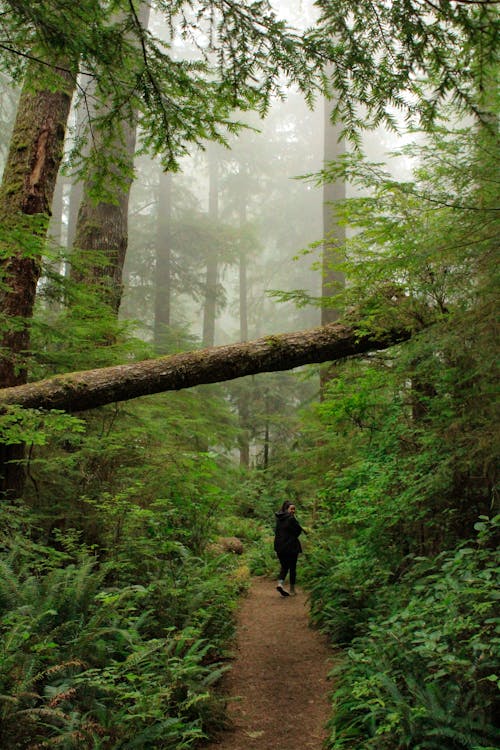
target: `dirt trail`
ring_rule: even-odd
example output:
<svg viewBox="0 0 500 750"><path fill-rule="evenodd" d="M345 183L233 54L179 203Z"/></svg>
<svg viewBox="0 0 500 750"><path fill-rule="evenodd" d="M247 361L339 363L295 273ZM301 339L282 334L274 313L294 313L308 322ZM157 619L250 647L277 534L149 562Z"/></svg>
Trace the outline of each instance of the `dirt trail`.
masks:
<svg viewBox="0 0 500 750"><path fill-rule="evenodd" d="M331 686L327 680L331 654L323 637L308 626L308 609L305 594L300 591L296 597L281 598L270 579L254 579L248 595L243 601L239 613L236 657L231 670L225 678L225 693L230 696L229 713L232 724L231 728L208 746L208 750L320 750L326 733L324 727L330 711L327 694Z"/></svg>

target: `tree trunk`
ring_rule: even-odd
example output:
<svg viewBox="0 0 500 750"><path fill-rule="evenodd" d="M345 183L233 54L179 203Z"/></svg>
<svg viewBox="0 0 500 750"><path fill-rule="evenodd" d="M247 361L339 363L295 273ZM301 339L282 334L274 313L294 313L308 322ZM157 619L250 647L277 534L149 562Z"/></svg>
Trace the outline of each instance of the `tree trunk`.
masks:
<svg viewBox="0 0 500 750"><path fill-rule="evenodd" d="M241 390L238 401L238 412L240 433L239 438L239 462L241 467L249 468L250 463L250 443L249 434L250 436L249 423L250 412L249 405L249 394L246 388Z"/></svg>
<svg viewBox="0 0 500 750"><path fill-rule="evenodd" d="M11 386L25 382L27 377L25 358L30 342L29 325L33 312L37 283L40 277L42 256L57 175L62 157L65 132L75 80L71 72L59 69L52 71L60 84L59 91L49 90L36 85L39 68L34 62L28 66L25 84L21 95L0 191L0 223L2 227L1 243L5 248L0 264L2 287L0 293L0 317L2 325L0 368L0 385Z"/></svg>
<svg viewBox="0 0 500 750"><path fill-rule="evenodd" d="M167 356L135 363L61 375L43 381L6 389L0 391L0 407L15 404L31 408L58 409L76 412L137 397L172 390L178 390L198 385L224 381L264 372L288 370L303 365L340 359L386 348L408 339L411 335L407 327L371 334L359 331L352 325L336 323L306 331L268 336L246 343L234 344Z"/></svg>
<svg viewBox="0 0 500 750"><path fill-rule="evenodd" d="M269 398L266 392L264 402L265 400L265 428L264 439L263 462L263 469L267 471L269 464L270 440L270 419Z"/></svg>
<svg viewBox="0 0 500 750"><path fill-rule="evenodd" d="M240 392L238 400L238 412L240 432L239 442L240 466L248 468L250 463L249 418L249 391L244 387ZM248 299L247 276L247 258L245 250L240 250L239 257L239 305L240 327L240 339L243 343L248 340ZM240 224L240 230L244 230L247 219L245 198L242 197L239 220Z"/></svg>
<svg viewBox="0 0 500 750"><path fill-rule="evenodd" d="M96 202L94 196L96 175L94 171L84 183L82 200L79 210L74 242L72 276L75 281L83 282L96 289L101 300L117 314L119 309L123 289L122 285L123 269L128 241L128 207L132 177L123 178L126 185L114 188L114 200L100 201ZM104 146L98 133L94 137L94 148L98 152L106 148L109 161L119 160L122 168L128 173L132 173L136 138L136 120L130 123L122 123L111 145Z"/></svg>
<svg viewBox="0 0 500 750"><path fill-rule="evenodd" d="M165 343L165 334L171 323L171 295L172 251L171 247L172 195L172 174L161 171L159 181L158 210L158 226L156 252L155 277L154 339L156 351L160 353L166 352Z"/></svg>
<svg viewBox="0 0 500 750"><path fill-rule="evenodd" d="M205 299L203 315L203 323L202 342L205 347L213 346L215 341L215 329L218 272L218 254L216 248L210 248L207 259L205 290ZM209 147L208 153L209 163L209 199L208 214L210 219L215 223L218 218L219 209L218 200L219 199L218 192L219 188L218 181L218 164L217 155L213 147Z"/></svg>
<svg viewBox="0 0 500 750"><path fill-rule="evenodd" d="M345 228L339 224L335 209L335 204L346 199L346 189L345 182L338 180L332 183L325 183L323 187L323 230L324 238L322 264L322 297L326 299L337 294L341 290L345 283L344 275L334 267L341 259L340 247L344 244L346 237ZM345 141L339 139L341 129L339 125L334 126L330 121L328 101L325 102L324 151L324 160L325 166L346 153ZM337 309L323 305L321 313L321 321L322 325L334 322L338 319L339 313Z"/></svg>
<svg viewBox="0 0 500 750"><path fill-rule="evenodd" d="M24 86L21 94L0 190L0 315L1 332L0 383L3 387L19 385L27 381L26 357L30 344L30 324L33 313L37 285L41 271L41 263L57 175L62 157L65 132L75 80L73 73L58 68L52 71L58 87L47 91L46 84L37 83L40 71L37 63L29 63ZM11 496L17 496L21 493L24 482L22 463L24 456L24 444L1 444L0 449L0 490Z"/></svg>
<svg viewBox="0 0 500 750"><path fill-rule="evenodd" d="M338 181L330 183L325 183L323 187L323 237L324 235L322 262L322 297L324 301L340 292L345 284L345 279L343 273L337 270L336 266L342 258L339 249L345 243L346 235L345 228L339 224L335 209L336 204L346 199L346 186L344 181ZM341 128L339 124L333 125L330 120L330 113L329 100L325 99L324 108L324 166L346 153L346 141L340 138ZM325 325L336 321L339 317L339 311L334 307L323 304L321 308L321 324ZM322 397L326 383L334 377L333 370L327 366L320 369L320 392Z"/></svg>
<svg viewBox="0 0 500 750"><path fill-rule="evenodd" d="M64 180L60 177L56 181L55 188L52 201L51 214L48 230L48 234L51 240L56 244L60 246L62 243L63 196L64 192Z"/></svg>
<svg viewBox="0 0 500 750"><path fill-rule="evenodd" d="M75 177L71 183L69 198L68 223L67 238L66 248L70 249L74 246L78 219L79 208L82 202L83 194L83 182Z"/></svg>
<svg viewBox="0 0 500 750"><path fill-rule="evenodd" d="M69 194L68 220L66 248L70 250L74 246L79 210L83 196L83 181L76 174L71 180ZM72 126L79 138L85 130L88 114L89 103L81 101L77 101L74 106L72 120ZM89 154L89 143L82 144L81 156L86 158ZM91 87L91 82L82 77L80 84L81 88Z"/></svg>
<svg viewBox="0 0 500 750"><path fill-rule="evenodd" d="M241 251L239 254L239 303L240 325L240 337L242 341L248 340L248 295L247 272L247 259L245 251Z"/></svg>
<svg viewBox="0 0 500 750"><path fill-rule="evenodd" d="M99 255L98 260L87 265L85 261L72 276L76 281L83 282L98 290L99 297L117 314L119 309L123 289L122 284L123 268L128 241L128 213L129 191L121 191L116 203L102 201L93 206L84 189L84 197L80 208L75 243L78 253L92 251Z"/></svg>
<svg viewBox="0 0 500 750"><path fill-rule="evenodd" d="M93 129L92 150L99 155L99 160L105 159L112 179L116 179L116 183L107 187L112 197L107 200L95 200L96 182L99 166L92 169L84 183L82 200L79 210L74 242L76 263L71 274L75 280L86 283L97 290L99 297L118 315L123 291L123 270L128 242L128 209L135 154L137 116L134 112L128 120L116 125L112 138L106 138L98 128ZM137 18L143 28L147 28L150 6L142 1ZM97 106L95 116L102 114L101 106ZM106 112L106 104L102 108Z"/></svg>

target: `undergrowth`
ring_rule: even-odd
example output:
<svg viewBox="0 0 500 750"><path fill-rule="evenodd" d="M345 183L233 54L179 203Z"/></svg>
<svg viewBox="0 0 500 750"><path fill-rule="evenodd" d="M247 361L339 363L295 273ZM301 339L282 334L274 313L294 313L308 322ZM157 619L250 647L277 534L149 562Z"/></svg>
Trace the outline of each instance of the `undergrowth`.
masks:
<svg viewBox="0 0 500 750"><path fill-rule="evenodd" d="M495 543L499 517L490 521L484 517L477 523L479 537L433 557L413 559L407 572L396 581L377 579L377 570L369 571L354 555L331 555L332 571L322 578L321 571L327 569L327 554L321 555L316 568L317 581L312 588L313 617L316 623L331 635L351 642L333 676L336 686L328 747L334 750L357 748L424 750L491 750L498 745L500 734L497 722L499 682L497 656L500 643L498 610L499 558Z"/></svg>
<svg viewBox="0 0 500 750"><path fill-rule="evenodd" d="M146 564L133 566L134 553L126 557L124 550L106 560L76 541L77 533L59 534L59 550L29 541L27 513L10 509L18 515L18 523L10 522L10 532L23 523L25 536L3 536L0 558L0 747L21 750L56 747L85 749L144 748L172 749L190 748L224 721L223 706L213 687L226 669L229 642L233 634L233 612L242 584L232 572L236 564L231 556L212 558L197 555L179 542L166 543L161 534L160 513L157 535L147 526L149 553ZM142 539L135 528L136 554L140 554Z"/></svg>

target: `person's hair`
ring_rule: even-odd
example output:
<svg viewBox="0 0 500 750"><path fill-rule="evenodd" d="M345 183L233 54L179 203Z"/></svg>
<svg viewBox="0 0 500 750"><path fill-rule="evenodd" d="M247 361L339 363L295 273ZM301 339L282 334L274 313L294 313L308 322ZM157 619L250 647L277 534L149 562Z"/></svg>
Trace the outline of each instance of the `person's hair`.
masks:
<svg viewBox="0 0 500 750"><path fill-rule="evenodd" d="M293 504L289 501L287 500L285 501L284 501L280 509L280 512L284 512L288 510L288 508Z"/></svg>

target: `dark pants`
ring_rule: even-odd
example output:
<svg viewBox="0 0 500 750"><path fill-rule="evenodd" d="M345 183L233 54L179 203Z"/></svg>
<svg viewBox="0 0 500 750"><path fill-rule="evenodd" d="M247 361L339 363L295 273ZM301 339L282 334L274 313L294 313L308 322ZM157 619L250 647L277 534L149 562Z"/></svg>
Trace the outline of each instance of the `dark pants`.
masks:
<svg viewBox="0 0 500 750"><path fill-rule="evenodd" d="M296 579L296 567L297 563L298 553L290 554L283 553L281 554L277 553L281 566L279 577L279 579L284 581L289 572L289 580L291 586L295 585Z"/></svg>

